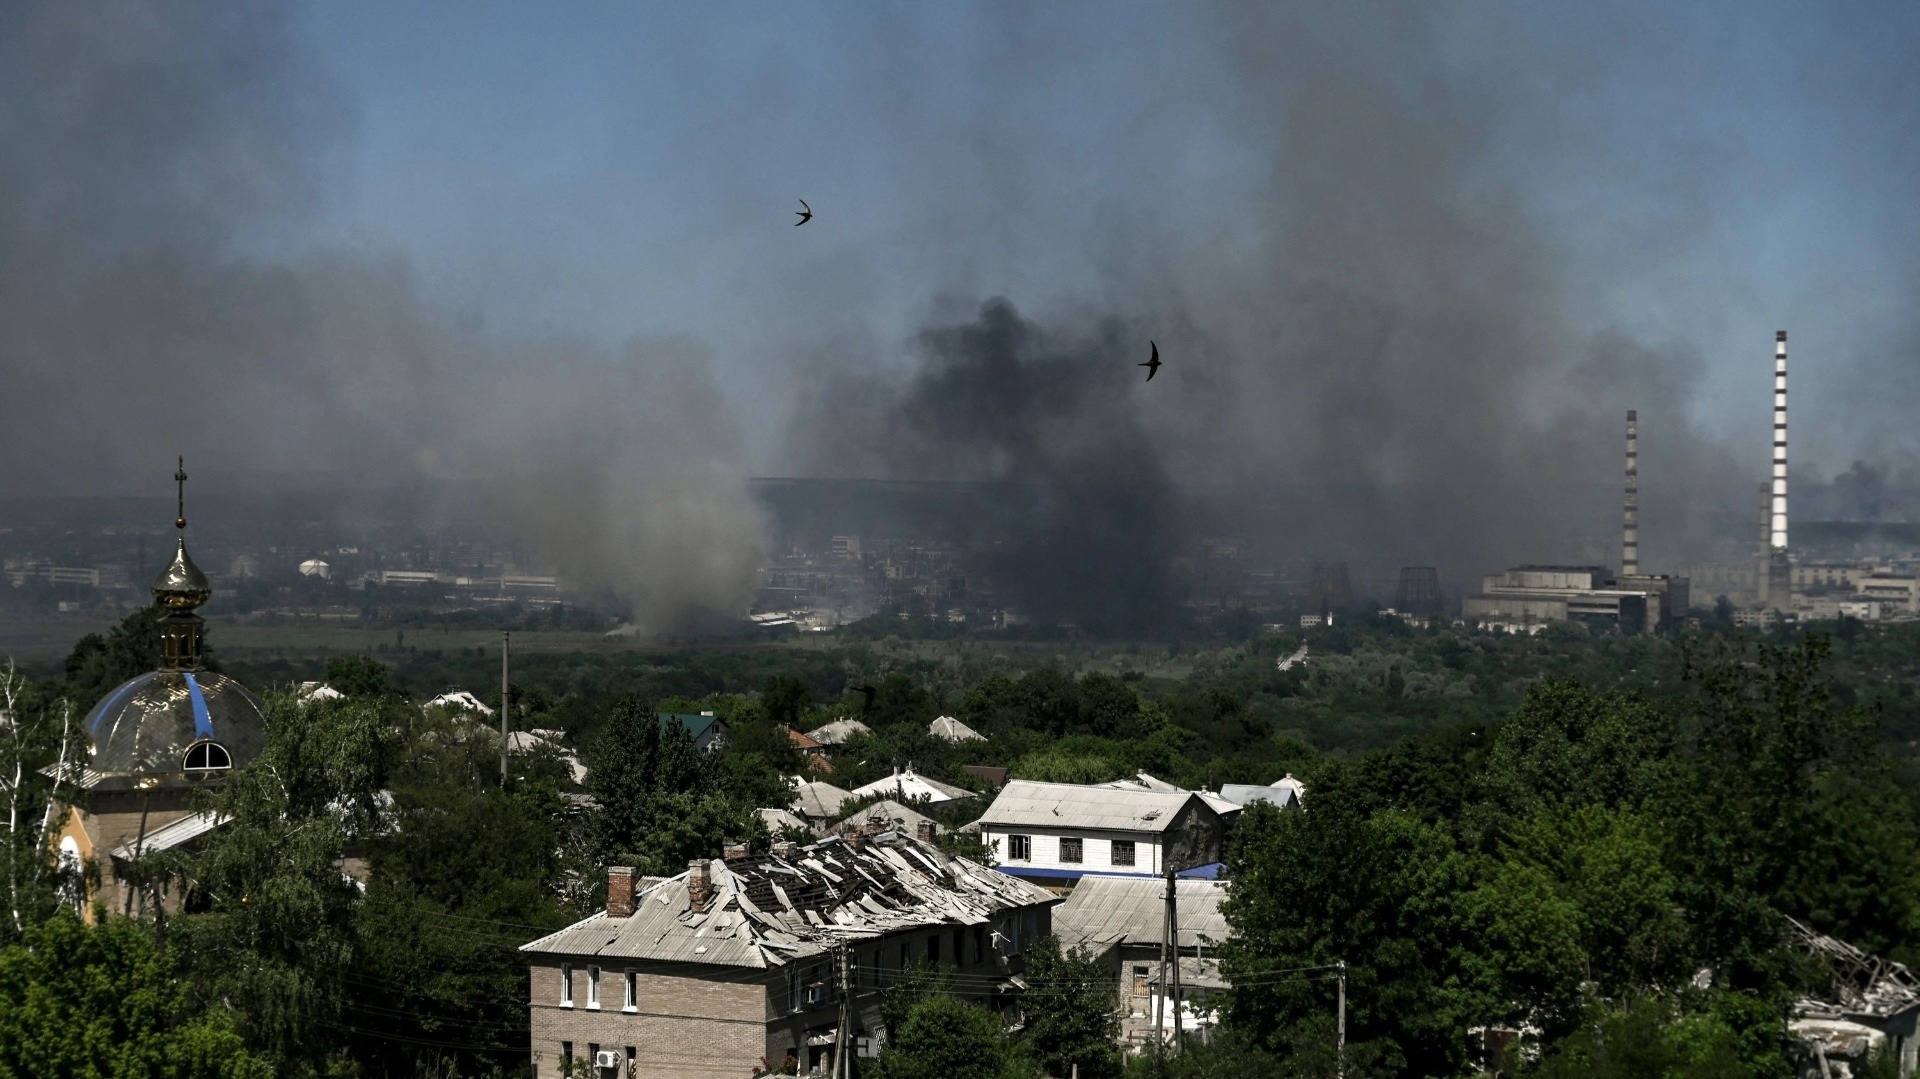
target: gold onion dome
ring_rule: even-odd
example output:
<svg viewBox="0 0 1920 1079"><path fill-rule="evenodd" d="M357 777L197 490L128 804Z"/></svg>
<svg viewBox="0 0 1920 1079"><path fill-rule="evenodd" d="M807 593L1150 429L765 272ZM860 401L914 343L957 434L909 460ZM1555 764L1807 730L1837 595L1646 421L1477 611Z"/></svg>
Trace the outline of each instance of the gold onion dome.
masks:
<svg viewBox="0 0 1920 1079"><path fill-rule="evenodd" d="M151 593L163 614L158 623L161 649L160 669L135 677L115 688L89 712L83 724L93 750L81 786L104 790L207 779L255 759L265 744L262 703L236 681L204 668L201 639L204 623L193 611L211 597L210 581L188 556L182 537L172 561L155 580ZM181 506L175 525L184 531L184 461L176 474Z"/></svg>
<svg viewBox="0 0 1920 1079"><path fill-rule="evenodd" d="M170 611L190 611L204 604L211 596L210 581L193 562L187 552L183 534L177 541L177 550L172 562L163 570L152 586L152 593L157 605ZM179 506L175 526L183 532L186 524L184 516L184 462L182 457L175 477L179 490Z"/></svg>

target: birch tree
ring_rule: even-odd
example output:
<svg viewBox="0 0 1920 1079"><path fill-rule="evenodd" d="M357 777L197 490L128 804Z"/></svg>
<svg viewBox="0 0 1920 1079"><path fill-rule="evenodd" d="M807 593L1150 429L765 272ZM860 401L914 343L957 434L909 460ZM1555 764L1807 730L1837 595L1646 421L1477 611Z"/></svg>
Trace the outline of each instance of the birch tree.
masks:
<svg viewBox="0 0 1920 1079"><path fill-rule="evenodd" d="M18 939L31 921L37 921L55 901L55 875L60 869L47 840L62 821L59 795L63 793L77 761L71 705L67 700L40 701L9 656L0 672L0 796L5 812L4 847L1 851L8 918L3 931L7 941Z"/></svg>

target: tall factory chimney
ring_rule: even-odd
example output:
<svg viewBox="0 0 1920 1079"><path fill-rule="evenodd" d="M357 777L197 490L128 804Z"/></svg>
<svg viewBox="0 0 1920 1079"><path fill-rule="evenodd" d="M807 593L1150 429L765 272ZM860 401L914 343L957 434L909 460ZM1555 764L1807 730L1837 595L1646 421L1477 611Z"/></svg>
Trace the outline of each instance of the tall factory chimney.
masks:
<svg viewBox="0 0 1920 1079"><path fill-rule="evenodd" d="M1626 418L1626 438L1625 483L1623 510L1623 533L1621 563L1621 573L1624 578L1638 575L1637 480L1637 410L1628 410Z"/></svg>
<svg viewBox="0 0 1920 1079"><path fill-rule="evenodd" d="M1771 485L1763 481L1759 486L1759 542L1756 551L1756 572L1755 585L1757 606L1767 606L1769 599L1768 593L1771 555Z"/></svg>
<svg viewBox="0 0 1920 1079"><path fill-rule="evenodd" d="M1791 606L1791 567L1788 555L1787 449L1787 332L1777 330L1774 385L1773 452L1767 594L1767 603L1777 608Z"/></svg>

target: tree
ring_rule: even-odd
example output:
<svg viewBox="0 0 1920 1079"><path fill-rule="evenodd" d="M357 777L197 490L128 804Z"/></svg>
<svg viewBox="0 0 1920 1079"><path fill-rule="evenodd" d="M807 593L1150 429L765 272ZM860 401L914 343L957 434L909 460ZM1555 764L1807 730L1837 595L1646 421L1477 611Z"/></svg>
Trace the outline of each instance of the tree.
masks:
<svg viewBox="0 0 1920 1079"><path fill-rule="evenodd" d="M1000 1079L1006 1060L1006 1045L999 1016L948 995L931 995L913 1006L898 1027L890 1028L890 1038L877 1063L883 1079Z"/></svg>
<svg viewBox="0 0 1920 1079"><path fill-rule="evenodd" d="M560 800L555 789L515 779L502 791L493 772L497 743L481 737L457 740L437 730L415 740L392 777L392 825L370 843L371 872L365 900L358 909L354 978L387 987L378 1000L361 994L350 997L343 1025L353 1031L351 1053L370 1074L423 1074L443 1069L471 1075L510 1069L527 1058L527 967L517 948L525 940L572 920L556 900L561 878Z"/></svg>
<svg viewBox="0 0 1920 1079"><path fill-rule="evenodd" d="M56 867L48 849L49 836L60 823L55 797L81 761L77 724L68 700L46 701L16 671L10 656L0 671L0 812L4 812L4 833L0 835L0 864L8 917L0 927L0 942L18 938L29 924L45 916L55 903L57 871L79 867ZM54 776L50 778L41 770L50 765Z"/></svg>
<svg viewBox="0 0 1920 1079"><path fill-rule="evenodd" d="M315 1074L340 1043L334 1034L344 1012L356 936L355 914L361 898L359 885L342 871L348 840L371 835L379 828L387 747L378 705L362 700L340 700L304 707L289 695L276 693L265 702L266 743L260 756L230 775L207 807L230 818L201 852L161 866L193 884L188 907L201 911L177 922L183 953L191 957L196 989L210 1006L228 1009L247 1044L273 1062L280 1074Z"/></svg>
<svg viewBox="0 0 1920 1079"><path fill-rule="evenodd" d="M381 697L396 691L388 669L384 664L365 656L354 654L342 654L330 657L326 665L325 680L332 688L350 697Z"/></svg>
<svg viewBox="0 0 1920 1079"><path fill-rule="evenodd" d="M1030 988L1022 999L1027 1024L1020 1051L1034 1059L1049 1076L1068 1076L1076 1066L1083 1079L1113 1079L1120 1074L1120 1055L1116 1047L1120 1022L1116 983L1109 970L1082 947L1063 952L1058 938L1048 937L1027 953L1025 978Z"/></svg>
<svg viewBox="0 0 1920 1079"><path fill-rule="evenodd" d="M45 1077L169 1077L173 1079L267 1079L275 1073L265 1061L251 1054L224 1016L197 1008L176 952L162 952L140 923L107 917L102 909L100 925L89 928L68 910L26 931L24 941L0 951L0 1079L41 1079Z"/></svg>
<svg viewBox="0 0 1920 1079"><path fill-rule="evenodd" d="M722 792L712 755L700 751L683 725L661 725L652 707L636 697L621 701L589 752L587 785L597 799L598 849L606 862L632 865L644 874L667 875L680 871L691 858L715 856L727 841L752 839L764 829L751 807L737 805Z"/></svg>
<svg viewBox="0 0 1920 1079"><path fill-rule="evenodd" d="M1227 857L1231 883L1222 910L1234 933L1218 952L1228 981L1226 1020L1262 1047L1288 1058L1311 1050L1326 1038L1322 1018L1333 1013L1335 986L1329 971L1342 959L1348 964L1348 1040L1355 1054L1379 1053L1386 1064L1412 1076L1457 1073L1465 1052L1460 1032L1494 1009L1463 958L1473 946L1462 900L1470 880L1468 861L1454 847L1449 830L1393 809L1365 816L1331 792L1316 792L1309 812L1283 812L1259 802L1241 813Z"/></svg>

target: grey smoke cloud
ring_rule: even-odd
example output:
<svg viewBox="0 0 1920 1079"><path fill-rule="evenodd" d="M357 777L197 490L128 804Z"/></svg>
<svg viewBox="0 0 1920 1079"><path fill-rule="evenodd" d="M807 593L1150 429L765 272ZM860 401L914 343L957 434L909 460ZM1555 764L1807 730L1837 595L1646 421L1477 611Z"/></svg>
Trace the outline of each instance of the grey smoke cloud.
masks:
<svg viewBox="0 0 1920 1079"><path fill-rule="evenodd" d="M481 501L458 509L501 518L575 582L612 587L658 630L744 609L759 562L759 523L745 493L738 430L708 375L708 355L693 341L636 339L612 349L557 335L507 337L461 325L420 298L413 270L399 257L336 249L271 259L251 249L317 204L328 177L327 159L350 118L335 89L292 41L287 10L277 5L122 2L108 5L7 4L0 19L0 283L0 449L14 492L125 490L181 452L200 474L321 472L343 486L403 486L421 479L469 480L456 488Z"/></svg>

